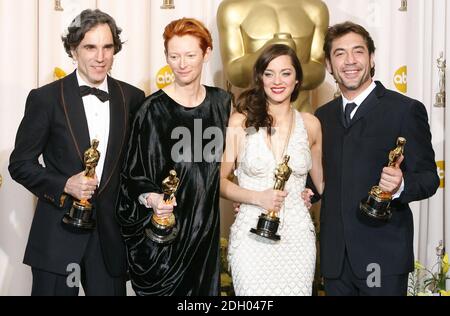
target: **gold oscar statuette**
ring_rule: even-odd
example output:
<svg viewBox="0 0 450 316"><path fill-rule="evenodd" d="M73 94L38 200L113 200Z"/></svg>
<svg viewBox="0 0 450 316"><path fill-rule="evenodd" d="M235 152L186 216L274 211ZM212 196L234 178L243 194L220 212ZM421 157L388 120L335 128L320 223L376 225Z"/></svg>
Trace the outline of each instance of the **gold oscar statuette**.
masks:
<svg viewBox="0 0 450 316"><path fill-rule="evenodd" d="M369 192L368 197L363 199L360 203L360 209L362 212L370 217L382 220L389 220L392 215L392 209L390 206L392 199L392 193L384 191L378 186L373 186ZM402 137L397 138L396 148L390 151L389 156L389 160L388 167L394 166L404 151L404 147L406 143L406 139Z"/></svg>
<svg viewBox="0 0 450 316"><path fill-rule="evenodd" d="M160 8L163 9L173 9L175 8L174 1L175 0L163 0L163 3Z"/></svg>
<svg viewBox="0 0 450 316"><path fill-rule="evenodd" d="M445 107L446 96L445 91L445 79L446 61L443 57L443 52L441 52L440 56L437 60L437 64L439 77L439 90L437 94L436 95L436 101L434 105L436 107Z"/></svg>
<svg viewBox="0 0 450 316"><path fill-rule="evenodd" d="M168 216L159 216L154 212L151 217L150 223L147 226L145 230L147 237L156 243L165 245L170 243L174 240L178 233L178 229L176 226L176 216L172 213ZM163 201L167 204L172 204L180 181L175 170L171 170L169 173L169 176L162 181Z"/></svg>
<svg viewBox="0 0 450 316"><path fill-rule="evenodd" d="M94 206L87 199L83 199L74 201L71 208L69 212L65 214L62 220L63 226L71 231L76 232L81 232L90 231L94 229L95 225L95 220L92 218ZM95 169L97 165L100 158L100 153L97 149L99 142L97 139L93 139L91 147L87 149L84 153L84 163L85 167L84 176L90 178L95 178Z"/></svg>
<svg viewBox="0 0 450 316"><path fill-rule="evenodd" d="M279 226L280 220L278 216L278 212L274 210L267 210L267 212L260 214L256 228L251 228L249 231L260 236L276 241L280 240L280 237L277 232ZM283 162L279 164L275 172L275 181L273 189L282 191L292 172L292 169L288 165L290 157L288 154L283 157Z"/></svg>
<svg viewBox="0 0 450 316"><path fill-rule="evenodd" d="M56 11L64 11L64 10L61 4L61 0L55 0L55 4L54 9Z"/></svg>

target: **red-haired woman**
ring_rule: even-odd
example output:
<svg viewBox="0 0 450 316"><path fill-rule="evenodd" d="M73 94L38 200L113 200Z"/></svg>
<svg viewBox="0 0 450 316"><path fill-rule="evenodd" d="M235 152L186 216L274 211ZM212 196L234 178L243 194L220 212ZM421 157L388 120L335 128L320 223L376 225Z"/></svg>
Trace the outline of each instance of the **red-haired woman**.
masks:
<svg viewBox="0 0 450 316"><path fill-rule="evenodd" d="M201 84L202 65L209 59L212 48L211 34L200 21L184 18L172 22L165 27L164 35L166 60L174 72L175 80L172 84L154 93L145 100L134 120L126 159L122 174L122 184L117 213L127 247L132 285L138 295L219 295L219 192L220 162L224 144L224 135L231 107L231 96L219 88L209 87ZM153 212L162 218L175 214L178 234L175 240L167 245L158 244L147 238L144 232ZM164 204L161 183L173 168L180 180L173 204Z"/></svg>

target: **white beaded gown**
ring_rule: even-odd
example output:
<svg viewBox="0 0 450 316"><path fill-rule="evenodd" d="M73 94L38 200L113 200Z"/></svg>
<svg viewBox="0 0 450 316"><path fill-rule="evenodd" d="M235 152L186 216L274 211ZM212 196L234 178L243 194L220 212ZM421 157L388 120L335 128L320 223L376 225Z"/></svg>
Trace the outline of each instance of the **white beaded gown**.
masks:
<svg viewBox="0 0 450 316"><path fill-rule="evenodd" d="M300 196L304 189L308 172L311 168L312 163L307 134L301 114L295 110L295 124L285 154L290 155L289 166L293 171L285 186L285 190L289 193L279 214L280 222L278 233L281 237L281 241L273 241L251 233L250 229L256 227L259 216L264 209L254 205L242 204L230 231L230 235L228 255L235 293L239 296L266 296L311 295L315 268L316 248L314 227L309 212ZM278 163L275 159L265 140L265 130L261 129L257 132L246 136L238 167L235 172L241 187L251 190L261 191L274 187L274 173Z"/></svg>

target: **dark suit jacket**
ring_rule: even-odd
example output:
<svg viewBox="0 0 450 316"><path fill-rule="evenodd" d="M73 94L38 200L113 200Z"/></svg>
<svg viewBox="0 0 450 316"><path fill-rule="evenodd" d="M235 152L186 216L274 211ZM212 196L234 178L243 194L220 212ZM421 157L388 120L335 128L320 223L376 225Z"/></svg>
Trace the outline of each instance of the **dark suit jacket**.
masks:
<svg viewBox="0 0 450 316"><path fill-rule="evenodd" d="M65 78L31 91L26 102L25 114L17 132L15 148L11 155L9 169L12 178L24 186L38 197L36 209L24 258L24 263L36 268L55 273L66 274L67 265L71 263L80 263L91 234L77 234L66 231L61 224L61 219L71 206L73 200L70 196L66 196L63 191L68 178L84 170L83 163L83 155L85 150L91 146L87 122L75 72ZM144 92L126 83L107 77L110 96L110 126L109 139L102 178L97 193L95 215L104 261L111 276L120 276L126 272L126 255L118 224L115 218L115 205L119 187L119 174L128 135L130 115L140 104L144 98ZM42 154L45 167L38 163L38 157Z"/></svg>
<svg viewBox="0 0 450 316"><path fill-rule="evenodd" d="M390 275L403 274L413 270L414 263L413 246L413 219L408 203L430 197L436 192L439 184L426 109L420 102L385 88L379 81L376 87L358 109L349 127L345 129L342 105L342 98L338 98L319 108L315 113L322 125L323 137L323 162L325 181L325 188L322 200L320 221L321 225L320 235L321 271L325 278L337 278L340 274L346 248L350 263L356 275L360 278L366 278L373 270L367 271L368 265L372 263L380 264L381 275ZM360 201L367 196L371 187L378 184L383 167L387 165L389 151L396 147L396 140L400 135L407 139L404 154L405 159L401 165L404 181L404 192L390 204L396 208L390 220L386 222L370 218L362 214L359 208Z"/></svg>

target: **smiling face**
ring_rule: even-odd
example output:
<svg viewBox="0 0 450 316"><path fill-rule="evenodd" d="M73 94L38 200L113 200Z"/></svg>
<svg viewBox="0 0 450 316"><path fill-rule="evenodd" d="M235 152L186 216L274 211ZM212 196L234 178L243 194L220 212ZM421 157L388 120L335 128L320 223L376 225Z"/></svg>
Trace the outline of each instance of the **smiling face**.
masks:
<svg viewBox="0 0 450 316"><path fill-rule="evenodd" d="M270 105L290 103L292 93L298 81L296 78L296 72L292 64L291 56L285 55L281 55L281 56L274 58L268 65L262 75L262 79L265 93L268 101Z"/></svg>
<svg viewBox="0 0 450 316"><path fill-rule="evenodd" d="M200 84L200 82L203 65L208 59L210 54L211 49L208 47L204 54L200 46L200 41L197 37L190 35L185 35L183 36L175 36L168 41L166 56L167 62L171 68L175 76L175 82L179 85L188 85L194 83L194 82Z"/></svg>
<svg viewBox="0 0 450 316"><path fill-rule="evenodd" d="M345 97L351 100L362 92L371 84L372 80L370 72L374 65L374 55L369 53L366 43L361 35L351 32L334 40L333 39L330 56L330 60L326 59L327 69L333 75Z"/></svg>
<svg viewBox="0 0 450 316"><path fill-rule="evenodd" d="M83 80L95 86L100 85L104 80L113 63L114 47L113 37L108 24L99 24L86 33L83 39L77 47L72 52L73 57L77 62L78 71Z"/></svg>

